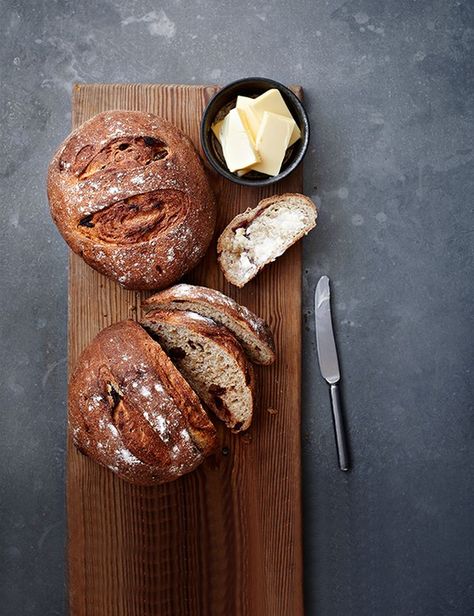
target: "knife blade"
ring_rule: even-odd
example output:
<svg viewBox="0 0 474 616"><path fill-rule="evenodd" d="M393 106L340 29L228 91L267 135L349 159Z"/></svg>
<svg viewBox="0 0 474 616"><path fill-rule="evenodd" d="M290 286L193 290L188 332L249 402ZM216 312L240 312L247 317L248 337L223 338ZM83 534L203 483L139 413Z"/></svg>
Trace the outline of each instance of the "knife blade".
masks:
<svg viewBox="0 0 474 616"><path fill-rule="evenodd" d="M339 467L343 471L347 471L350 467L348 445L344 424L343 415L338 383L340 382L340 371L336 345L332 323L329 278L324 275L319 280L315 292L315 325L318 357L321 374L330 386L330 395Z"/></svg>

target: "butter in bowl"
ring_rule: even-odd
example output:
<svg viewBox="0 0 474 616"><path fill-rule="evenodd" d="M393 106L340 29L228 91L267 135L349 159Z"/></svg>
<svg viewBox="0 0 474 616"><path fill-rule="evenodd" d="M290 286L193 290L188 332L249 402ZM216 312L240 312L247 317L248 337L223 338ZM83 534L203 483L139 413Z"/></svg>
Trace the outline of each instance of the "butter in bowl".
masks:
<svg viewBox="0 0 474 616"><path fill-rule="evenodd" d="M309 140L309 125L307 116L300 101L292 91L275 81L263 78L249 78L234 82L223 88L211 100L204 113L201 125L201 141L206 157L216 171L228 179L240 184L255 186L267 185L278 181L293 171L302 160L306 152Z"/></svg>

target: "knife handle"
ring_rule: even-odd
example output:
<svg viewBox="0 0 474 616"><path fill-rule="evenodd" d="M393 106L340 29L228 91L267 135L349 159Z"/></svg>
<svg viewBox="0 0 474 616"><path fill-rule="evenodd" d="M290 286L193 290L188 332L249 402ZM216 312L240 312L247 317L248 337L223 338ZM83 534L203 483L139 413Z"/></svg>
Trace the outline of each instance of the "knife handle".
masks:
<svg viewBox="0 0 474 616"><path fill-rule="evenodd" d="M340 397L338 384L330 384L330 393L334 427L337 451L339 467L341 471L348 471L350 467L348 444L344 426L341 401Z"/></svg>

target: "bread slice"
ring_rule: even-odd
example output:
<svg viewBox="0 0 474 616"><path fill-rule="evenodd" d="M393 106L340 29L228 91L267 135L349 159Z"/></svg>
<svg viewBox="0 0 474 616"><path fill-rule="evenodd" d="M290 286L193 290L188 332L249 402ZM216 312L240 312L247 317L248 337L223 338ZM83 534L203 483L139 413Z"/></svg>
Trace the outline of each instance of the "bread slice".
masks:
<svg viewBox="0 0 474 616"><path fill-rule="evenodd" d="M247 360L244 351L231 333L223 326L216 324L213 320L190 311L170 311L152 310L142 319L142 324L162 346L184 377L208 408L231 429L236 433L249 428L253 413L255 382L252 366Z"/></svg>
<svg viewBox="0 0 474 616"><path fill-rule="evenodd" d="M180 284L157 293L142 302L142 306L146 311L155 310L182 310L191 311L210 318L217 323L224 326L233 333L251 361L258 364L269 365L275 361L275 347L272 333L266 322L257 316L248 309L222 293L216 290L200 286L185 284Z"/></svg>
<svg viewBox="0 0 474 616"><path fill-rule="evenodd" d="M249 209L232 220L220 236L217 244L218 262L227 280L238 287L242 287L253 278L264 266L283 254L288 248L305 235L316 225L317 212L315 204L307 196L297 193L288 193L261 200L255 209Z"/></svg>

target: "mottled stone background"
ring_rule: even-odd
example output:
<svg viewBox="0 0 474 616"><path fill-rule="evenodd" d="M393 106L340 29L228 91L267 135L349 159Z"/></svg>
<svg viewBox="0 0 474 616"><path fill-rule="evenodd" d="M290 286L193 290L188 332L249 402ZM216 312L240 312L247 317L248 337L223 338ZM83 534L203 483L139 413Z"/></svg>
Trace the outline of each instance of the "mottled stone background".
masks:
<svg viewBox="0 0 474 616"><path fill-rule="evenodd" d="M473 2L465 1L382 0L265 2L229 1L54 1L1 0L0 185L3 222L0 228L1 349L0 510L0 613L5 616L66 614L64 472L66 369L66 248L48 216L44 177L51 154L70 128L70 91L74 82L124 82L225 83L244 76L261 75L304 86L313 137L305 168L305 190L320 206L319 227L304 242L304 454L305 590L307 614L322 616L462 616L474 613L474 504L472 377L472 218ZM311 299L317 278L325 272L333 281L335 321L344 378L344 394L354 460L354 471L346 476L337 470L327 389L317 369Z"/></svg>

